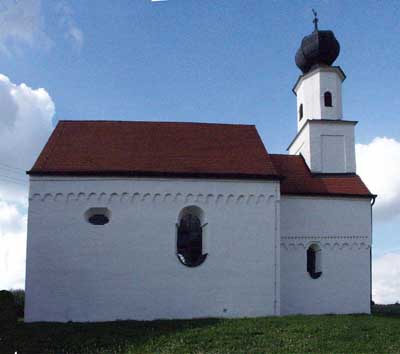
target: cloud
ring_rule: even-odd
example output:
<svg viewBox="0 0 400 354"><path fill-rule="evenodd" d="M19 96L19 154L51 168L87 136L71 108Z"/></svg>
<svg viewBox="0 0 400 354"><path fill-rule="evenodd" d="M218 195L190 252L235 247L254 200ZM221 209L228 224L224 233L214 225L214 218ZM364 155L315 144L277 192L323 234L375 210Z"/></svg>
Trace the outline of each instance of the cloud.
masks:
<svg viewBox="0 0 400 354"><path fill-rule="evenodd" d="M71 26L68 31L68 37L74 42L78 49L81 49L83 45L84 41L83 33L78 27L72 26Z"/></svg>
<svg viewBox="0 0 400 354"><path fill-rule="evenodd" d="M372 193L379 194L374 207L374 217L376 221L388 221L400 217L400 142L394 139L383 137L376 137L370 144L356 144L357 166L357 171Z"/></svg>
<svg viewBox="0 0 400 354"><path fill-rule="evenodd" d="M23 286L24 280L26 237L26 216L28 185L28 180L24 172L32 167L35 159L44 145L52 129L52 118L55 112L55 106L50 96L44 88L33 89L25 84L15 84L7 77L0 73L0 112L1 116L0 125L0 275L0 289L14 288Z"/></svg>
<svg viewBox="0 0 400 354"><path fill-rule="evenodd" d="M81 29L77 25L74 19L73 14L73 10L69 5L64 2L59 2L56 6L56 10L60 17L59 24L61 28L65 33L65 37L73 44L75 48L79 50L83 47L84 41L84 35Z"/></svg>
<svg viewBox="0 0 400 354"><path fill-rule="evenodd" d="M400 302L400 251L389 253L377 259L373 260L372 277L373 275L373 289L372 291L373 299L376 303L383 304L389 304L397 302Z"/></svg>
<svg viewBox="0 0 400 354"><path fill-rule="evenodd" d="M4 0L0 2L0 51L10 54L11 51L16 50L19 44L26 44L32 46L41 46L47 48L51 46L52 42L45 32L40 0L26 0L22 1L10 0Z"/></svg>
<svg viewBox="0 0 400 354"><path fill-rule="evenodd" d="M5 202L0 200L0 274L2 275L0 278L0 289L19 289L24 288L25 274L26 244L26 215L18 210L14 204Z"/></svg>
<svg viewBox="0 0 400 354"><path fill-rule="evenodd" d="M51 48L54 44L45 28L45 21L42 9L42 0L0 0L0 51L9 55L19 51L21 45L25 45L47 49ZM56 3L55 8L56 14L60 29L64 33L64 37L71 42L75 49L80 50L84 43L84 34L75 21L71 7L63 1Z"/></svg>

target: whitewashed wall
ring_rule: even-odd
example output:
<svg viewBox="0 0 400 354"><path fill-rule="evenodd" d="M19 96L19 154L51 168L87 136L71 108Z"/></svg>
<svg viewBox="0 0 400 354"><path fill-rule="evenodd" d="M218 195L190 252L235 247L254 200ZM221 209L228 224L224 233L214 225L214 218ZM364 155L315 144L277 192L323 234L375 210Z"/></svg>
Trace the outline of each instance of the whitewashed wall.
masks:
<svg viewBox="0 0 400 354"><path fill-rule="evenodd" d="M101 321L121 319L149 320L163 318L229 317L276 315L280 314L279 255L279 182L167 179L57 178L31 178L28 224L28 240L26 286L26 321ZM209 256L198 268L184 267L176 257L176 225L180 210L187 205L196 205L203 209L206 223L204 247ZM108 207L112 214L110 223L104 226L95 226L85 222L84 213L89 207Z"/></svg>
<svg viewBox="0 0 400 354"><path fill-rule="evenodd" d="M370 313L370 258L371 236L371 209L370 200L358 198L326 198L281 196L281 314L365 313ZM306 263L306 250L311 243L318 243L322 249L322 276L317 279L312 279L307 272Z"/></svg>
<svg viewBox="0 0 400 354"><path fill-rule="evenodd" d="M298 131L305 124L306 119L330 119L334 120L338 119L342 119L343 114L342 109L342 80L344 79L339 69L330 67L320 67L302 76L296 86L295 90L297 97L297 110L298 114L300 105L303 104L303 119L299 120L299 114L297 116ZM332 94L332 107L325 107L324 93L328 91Z"/></svg>
<svg viewBox="0 0 400 354"><path fill-rule="evenodd" d="M293 155L302 154L307 164L312 172L321 173L355 173L356 169L355 152L355 142L354 133L356 122L350 121L324 121L314 120L308 122L290 146L289 153Z"/></svg>

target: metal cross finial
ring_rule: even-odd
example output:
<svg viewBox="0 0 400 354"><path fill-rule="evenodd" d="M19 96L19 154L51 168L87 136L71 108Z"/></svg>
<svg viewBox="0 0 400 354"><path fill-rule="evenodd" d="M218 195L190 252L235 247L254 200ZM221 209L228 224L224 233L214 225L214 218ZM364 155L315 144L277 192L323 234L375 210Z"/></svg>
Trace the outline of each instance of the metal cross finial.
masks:
<svg viewBox="0 0 400 354"><path fill-rule="evenodd" d="M317 15L317 13L313 8L312 11L314 15L314 17L313 22L315 27L315 31L318 31L318 20L319 22Z"/></svg>

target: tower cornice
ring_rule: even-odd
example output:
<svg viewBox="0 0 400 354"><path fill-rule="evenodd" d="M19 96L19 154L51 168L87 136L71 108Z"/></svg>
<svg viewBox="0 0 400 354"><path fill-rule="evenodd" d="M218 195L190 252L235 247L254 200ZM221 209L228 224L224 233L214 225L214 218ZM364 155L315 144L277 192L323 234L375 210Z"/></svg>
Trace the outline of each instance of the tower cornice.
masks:
<svg viewBox="0 0 400 354"><path fill-rule="evenodd" d="M340 66L330 66L324 65L318 64L320 65L313 66L315 67L308 72L299 76L297 80L292 89L292 91L297 97L297 89L303 80L313 75L318 72L336 72L339 76L340 77L342 82L346 79L346 76L344 72Z"/></svg>

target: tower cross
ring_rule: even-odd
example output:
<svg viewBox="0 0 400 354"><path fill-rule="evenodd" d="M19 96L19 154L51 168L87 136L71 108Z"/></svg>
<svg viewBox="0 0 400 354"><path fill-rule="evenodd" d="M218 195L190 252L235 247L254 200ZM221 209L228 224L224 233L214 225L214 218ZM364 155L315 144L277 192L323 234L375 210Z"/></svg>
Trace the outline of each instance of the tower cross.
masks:
<svg viewBox="0 0 400 354"><path fill-rule="evenodd" d="M313 8L312 11L314 15L313 24L314 22L315 31L318 31L318 24L319 20L317 16L317 13Z"/></svg>

